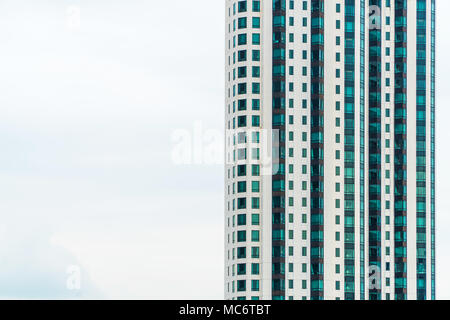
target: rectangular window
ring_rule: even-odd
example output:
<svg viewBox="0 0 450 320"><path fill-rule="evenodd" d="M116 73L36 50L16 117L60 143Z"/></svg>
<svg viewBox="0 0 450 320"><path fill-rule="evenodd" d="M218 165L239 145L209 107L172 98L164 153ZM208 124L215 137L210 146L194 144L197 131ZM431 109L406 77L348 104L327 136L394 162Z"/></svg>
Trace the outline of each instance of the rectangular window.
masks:
<svg viewBox="0 0 450 320"><path fill-rule="evenodd" d="M246 242L246 232L245 230L243 231L238 231L237 234L237 241L240 242Z"/></svg>
<svg viewBox="0 0 450 320"><path fill-rule="evenodd" d="M237 264L237 275L246 275L246 264Z"/></svg>
<svg viewBox="0 0 450 320"><path fill-rule="evenodd" d="M260 12L260 0L253 0L253 11L256 12Z"/></svg>
<svg viewBox="0 0 450 320"><path fill-rule="evenodd" d="M246 280L238 280L237 283L237 291L240 292L246 291Z"/></svg>
<svg viewBox="0 0 450 320"><path fill-rule="evenodd" d="M243 29L247 28L247 19L246 17L242 17L238 19L238 29Z"/></svg>
<svg viewBox="0 0 450 320"><path fill-rule="evenodd" d="M258 197L253 197L252 200L252 209L259 209L260 207L260 198Z"/></svg>
<svg viewBox="0 0 450 320"><path fill-rule="evenodd" d="M260 265L256 263L252 263L252 268L251 266L252 270L251 271L252 275L259 275L260 273Z"/></svg>
<svg viewBox="0 0 450 320"><path fill-rule="evenodd" d="M246 209L246 198L239 198L237 199L238 201L238 209Z"/></svg>
<svg viewBox="0 0 450 320"><path fill-rule="evenodd" d="M239 214L237 217L237 222L238 226L242 226L246 225L246 214Z"/></svg>
<svg viewBox="0 0 450 320"><path fill-rule="evenodd" d="M302 240L307 240L307 232L308 231L304 230L302 232Z"/></svg>
<svg viewBox="0 0 450 320"><path fill-rule="evenodd" d="M261 77L260 76L260 67L258 66L253 66L252 69L252 77L257 78Z"/></svg>
<svg viewBox="0 0 450 320"><path fill-rule="evenodd" d="M256 33L252 34L252 44L255 45L259 45L260 43L260 35L259 33Z"/></svg>
<svg viewBox="0 0 450 320"><path fill-rule="evenodd" d="M260 100L258 99L252 99L252 110L260 110Z"/></svg>
<svg viewBox="0 0 450 320"><path fill-rule="evenodd" d="M260 125L260 116L252 116L252 126L255 127L259 127ZM258 153L258 157L257 157L259 160L259 155ZM257 148L258 152L259 154L259 148L258 150Z"/></svg>
<svg viewBox="0 0 450 320"><path fill-rule="evenodd" d="M247 51L245 50L239 50L238 53L238 62L243 62L247 60Z"/></svg>
<svg viewBox="0 0 450 320"><path fill-rule="evenodd" d="M293 33L289 33L289 42L292 42L290 43L294 42L294 34Z"/></svg>
<svg viewBox="0 0 450 320"><path fill-rule="evenodd" d="M258 181L252 181L252 192L256 192L254 193L260 192L260 182Z"/></svg>
<svg viewBox="0 0 450 320"><path fill-rule="evenodd" d="M252 20L252 27L255 28L259 29L261 25L260 24L260 18L258 17L253 17Z"/></svg>
<svg viewBox="0 0 450 320"><path fill-rule="evenodd" d="M252 50L252 61L256 61L256 62L260 61L260 50Z"/></svg>
<svg viewBox="0 0 450 320"><path fill-rule="evenodd" d="M238 45L246 45L247 43L247 34L239 34L238 37Z"/></svg>
<svg viewBox="0 0 450 320"><path fill-rule="evenodd" d="M239 95L243 95L247 93L247 84L245 83L242 83L238 84L238 93Z"/></svg>
<svg viewBox="0 0 450 320"><path fill-rule="evenodd" d="M260 92L260 83L252 83L252 93L255 94L259 94Z"/></svg>
<svg viewBox="0 0 450 320"><path fill-rule="evenodd" d="M245 0L241 1L239 1L238 4L238 12L246 12L247 10L247 1Z"/></svg>
<svg viewBox="0 0 450 320"><path fill-rule="evenodd" d="M294 223L294 215L293 214L289 214L289 223Z"/></svg>
<svg viewBox="0 0 450 320"><path fill-rule="evenodd" d="M255 292L259 291L259 280L253 280L251 281L252 285L252 291Z"/></svg>

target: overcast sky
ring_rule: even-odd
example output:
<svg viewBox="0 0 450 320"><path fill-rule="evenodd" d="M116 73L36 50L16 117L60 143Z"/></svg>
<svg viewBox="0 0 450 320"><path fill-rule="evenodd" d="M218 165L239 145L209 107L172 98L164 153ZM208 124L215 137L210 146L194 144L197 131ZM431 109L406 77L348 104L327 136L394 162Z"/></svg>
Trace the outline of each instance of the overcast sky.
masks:
<svg viewBox="0 0 450 320"><path fill-rule="evenodd" d="M175 165L173 161L174 133L184 130L194 138L196 130L220 132L223 127L224 0L168 1L129 0L0 0L0 298L78 298L223 299L223 170L220 164ZM437 282L438 298L450 298L450 276L444 272L450 268L450 198L446 194L450 189L449 151L445 144L450 138L446 122L450 119L448 79L450 64L448 60L450 20L445 19L445 12L450 12L450 1L437 0L437 31ZM79 267L81 271L81 290L69 290L67 267ZM198 143L196 152L203 152Z"/></svg>

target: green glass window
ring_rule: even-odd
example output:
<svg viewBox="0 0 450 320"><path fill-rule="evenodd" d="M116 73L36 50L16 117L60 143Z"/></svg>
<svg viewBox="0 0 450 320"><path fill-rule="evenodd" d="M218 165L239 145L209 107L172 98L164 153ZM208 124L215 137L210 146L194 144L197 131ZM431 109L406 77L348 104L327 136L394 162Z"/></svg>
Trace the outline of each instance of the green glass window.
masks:
<svg viewBox="0 0 450 320"><path fill-rule="evenodd" d="M253 33L252 36L252 44L255 45L259 45L260 43L260 34L258 33Z"/></svg>
<svg viewBox="0 0 450 320"><path fill-rule="evenodd" d="M273 19L273 26L276 27L285 27L286 24L285 17L284 15L280 16L274 16Z"/></svg>
<svg viewBox="0 0 450 320"><path fill-rule="evenodd" d="M243 66L244 67L238 67L238 78L245 78L247 75L247 67Z"/></svg>
<svg viewBox="0 0 450 320"><path fill-rule="evenodd" d="M246 275L246 264L237 264L237 275Z"/></svg>
<svg viewBox="0 0 450 320"><path fill-rule="evenodd" d="M252 102L252 110L260 110L260 100L258 99L253 99Z"/></svg>
<svg viewBox="0 0 450 320"><path fill-rule="evenodd" d="M260 61L260 50L252 50L252 60L255 61Z"/></svg>
<svg viewBox="0 0 450 320"><path fill-rule="evenodd" d="M253 66L252 69L252 76L256 78L259 78L260 76L260 67L258 66Z"/></svg>
<svg viewBox="0 0 450 320"><path fill-rule="evenodd" d="M239 116L238 119L238 127L246 127L247 123L246 116Z"/></svg>
<svg viewBox="0 0 450 320"><path fill-rule="evenodd" d="M238 247L237 250L237 258L240 259L245 259L246 257L246 247Z"/></svg>
<svg viewBox="0 0 450 320"><path fill-rule="evenodd" d="M252 285L252 291L259 291L259 280L253 280L251 281Z"/></svg>
<svg viewBox="0 0 450 320"><path fill-rule="evenodd" d="M242 0L238 2L238 12L246 12L247 10L247 0Z"/></svg>
<svg viewBox="0 0 450 320"><path fill-rule="evenodd" d="M240 242L246 242L246 231L244 230L242 231L238 231L237 234L237 241Z"/></svg>
<svg viewBox="0 0 450 320"><path fill-rule="evenodd" d="M245 50L239 50L238 53L238 61L241 62L246 61L247 59L247 51Z"/></svg>
<svg viewBox="0 0 450 320"><path fill-rule="evenodd" d="M247 43L247 34L239 34L238 37L238 45L246 45Z"/></svg>
<svg viewBox="0 0 450 320"><path fill-rule="evenodd" d="M246 214L239 214L237 217L237 222L238 226L242 226L246 225Z"/></svg>
<svg viewBox="0 0 450 320"><path fill-rule="evenodd" d="M253 11L256 12L260 12L260 0L253 0Z"/></svg>
<svg viewBox="0 0 450 320"><path fill-rule="evenodd" d="M252 83L252 93L255 94L259 94L260 92L260 83Z"/></svg>
<svg viewBox="0 0 450 320"><path fill-rule="evenodd" d="M259 225L260 223L260 215L258 214L252 214L252 225Z"/></svg>
<svg viewBox="0 0 450 320"><path fill-rule="evenodd" d="M241 181L239 182L238 183L238 193L245 193L247 191L246 188L246 181Z"/></svg>
<svg viewBox="0 0 450 320"><path fill-rule="evenodd" d="M260 125L260 116L252 116L252 126L255 127L259 127ZM258 157L259 159L259 154Z"/></svg>
<svg viewBox="0 0 450 320"><path fill-rule="evenodd" d="M260 207L260 198L258 197L253 197L252 200L252 209L259 209Z"/></svg>
<svg viewBox="0 0 450 320"><path fill-rule="evenodd" d="M238 198L237 201L238 199L237 203L238 201L238 209L246 209L246 198Z"/></svg>
<svg viewBox="0 0 450 320"><path fill-rule="evenodd" d="M259 275L260 273L260 265L256 263L252 263L252 275Z"/></svg>
<svg viewBox="0 0 450 320"><path fill-rule="evenodd" d="M260 256L260 248L258 247L253 247L252 246L251 251L252 258L259 258Z"/></svg>
<svg viewBox="0 0 450 320"><path fill-rule="evenodd" d="M260 18L258 17L253 17L252 20L252 27L255 28L260 28Z"/></svg>
<svg viewBox="0 0 450 320"><path fill-rule="evenodd" d="M247 92L247 84L245 83L241 83L239 84L238 85L238 93L239 95L244 94L248 93Z"/></svg>
<svg viewBox="0 0 450 320"><path fill-rule="evenodd" d="M252 165L252 176L259 176L260 174L260 166L258 165Z"/></svg>
<svg viewBox="0 0 450 320"><path fill-rule="evenodd" d="M238 165L237 168L237 174L239 177L244 176L246 176L246 165Z"/></svg>
<svg viewBox="0 0 450 320"><path fill-rule="evenodd" d="M246 291L246 280L238 280L237 283L237 291L240 292Z"/></svg>
<svg viewBox="0 0 450 320"><path fill-rule="evenodd" d="M238 29L243 29L247 28L247 19L246 17L242 17L238 19Z"/></svg>

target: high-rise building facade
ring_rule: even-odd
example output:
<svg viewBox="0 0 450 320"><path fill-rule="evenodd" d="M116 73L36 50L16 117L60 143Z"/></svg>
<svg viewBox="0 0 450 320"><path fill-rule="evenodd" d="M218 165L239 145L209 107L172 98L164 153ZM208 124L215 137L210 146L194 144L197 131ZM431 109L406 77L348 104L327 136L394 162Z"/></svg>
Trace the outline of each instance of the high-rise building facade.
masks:
<svg viewBox="0 0 450 320"><path fill-rule="evenodd" d="M225 208L225 299L319 300L324 299L398 300L411 299L435 299L435 0L226 0L226 94L225 113L226 125Z"/></svg>

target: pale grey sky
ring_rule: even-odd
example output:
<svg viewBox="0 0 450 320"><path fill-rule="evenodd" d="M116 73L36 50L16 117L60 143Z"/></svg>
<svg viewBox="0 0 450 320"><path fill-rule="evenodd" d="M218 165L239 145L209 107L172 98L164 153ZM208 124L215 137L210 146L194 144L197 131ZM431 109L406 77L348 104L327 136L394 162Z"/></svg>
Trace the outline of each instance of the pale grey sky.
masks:
<svg viewBox="0 0 450 320"><path fill-rule="evenodd" d="M171 160L173 131L182 129L192 130L196 122L203 123L204 129L223 130L223 62L224 8L222 0L123 1L115 0L0 0L0 298L124 298L221 299L223 278L223 174L221 165L174 165ZM450 39L444 35L450 28L445 13L450 11L450 1L437 0L437 53L437 285L439 298L450 298L450 277L445 273L450 267L450 197L445 195L450 189L450 168L446 165L450 154L444 143L450 140L450 131L446 130L446 119L450 119L450 109L445 107L450 100L448 86L450 67L446 54L450 47ZM81 291L71 291L66 288L66 268L72 265L80 266L82 272ZM79 28L75 20L78 8L80 13Z"/></svg>

